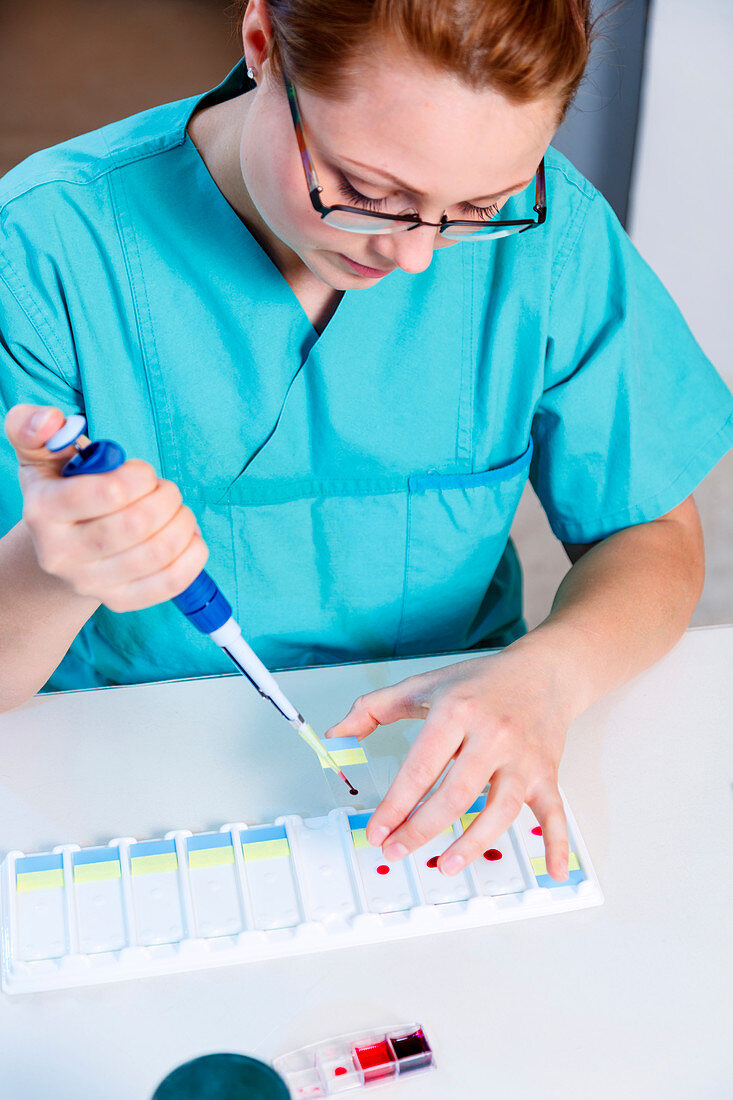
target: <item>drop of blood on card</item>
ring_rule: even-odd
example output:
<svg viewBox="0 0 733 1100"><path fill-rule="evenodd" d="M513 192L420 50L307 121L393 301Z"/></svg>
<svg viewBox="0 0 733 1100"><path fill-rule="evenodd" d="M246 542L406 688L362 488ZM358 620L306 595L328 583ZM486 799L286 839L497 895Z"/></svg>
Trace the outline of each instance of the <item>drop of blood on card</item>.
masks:
<svg viewBox="0 0 733 1100"><path fill-rule="evenodd" d="M345 1067L339 1066L334 1071L334 1075L344 1075L348 1072Z"/></svg>
<svg viewBox="0 0 733 1100"><path fill-rule="evenodd" d="M502 859L502 852L496 849L489 849L483 853L484 858L489 861L494 861Z"/></svg>
<svg viewBox="0 0 733 1100"><path fill-rule="evenodd" d="M390 868L386 865L379 865L376 869L377 873L381 875L385 875L389 873Z"/></svg>
<svg viewBox="0 0 733 1100"><path fill-rule="evenodd" d="M427 867L432 868L437 868L438 862L438 856L432 856L427 861Z"/></svg>
<svg viewBox="0 0 733 1100"><path fill-rule="evenodd" d="M540 826L536 826L531 829L532 834L538 836L542 836L542 829Z"/></svg>

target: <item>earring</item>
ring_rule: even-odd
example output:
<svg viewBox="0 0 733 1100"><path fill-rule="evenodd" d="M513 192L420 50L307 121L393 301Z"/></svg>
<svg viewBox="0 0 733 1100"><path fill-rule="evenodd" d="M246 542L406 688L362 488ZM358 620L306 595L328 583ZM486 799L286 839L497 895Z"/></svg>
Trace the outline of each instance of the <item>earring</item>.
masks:
<svg viewBox="0 0 733 1100"><path fill-rule="evenodd" d="M247 68L247 75L249 79L254 79L255 74L251 66Z"/></svg>

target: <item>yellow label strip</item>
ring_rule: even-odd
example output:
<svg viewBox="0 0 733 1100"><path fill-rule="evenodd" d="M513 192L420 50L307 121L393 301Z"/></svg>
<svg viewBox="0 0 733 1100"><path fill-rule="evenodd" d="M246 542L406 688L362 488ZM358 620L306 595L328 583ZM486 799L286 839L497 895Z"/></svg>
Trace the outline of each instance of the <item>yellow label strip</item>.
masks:
<svg viewBox="0 0 733 1100"><path fill-rule="evenodd" d="M290 849L287 839L274 839L247 843L242 845L244 861L248 862L273 858L286 857L290 856Z"/></svg>
<svg viewBox="0 0 733 1100"><path fill-rule="evenodd" d="M62 868L44 871L40 871L17 874L16 889L18 893L51 888L64 888L64 873Z"/></svg>
<svg viewBox="0 0 733 1100"><path fill-rule="evenodd" d="M74 883L80 883L117 879L121 878L121 870L119 861L115 860L109 860L103 862L91 864L79 864L74 867Z"/></svg>
<svg viewBox="0 0 733 1100"><path fill-rule="evenodd" d="M535 857L530 860L534 872L537 877L548 874L546 864L546 858L544 857ZM570 853L569 857L568 868L569 871L580 870L580 866L577 857L576 853Z"/></svg>
<svg viewBox="0 0 733 1100"><path fill-rule="evenodd" d="M178 867L177 855L173 852L134 857L131 860L131 873L134 875L170 871L176 871Z"/></svg>

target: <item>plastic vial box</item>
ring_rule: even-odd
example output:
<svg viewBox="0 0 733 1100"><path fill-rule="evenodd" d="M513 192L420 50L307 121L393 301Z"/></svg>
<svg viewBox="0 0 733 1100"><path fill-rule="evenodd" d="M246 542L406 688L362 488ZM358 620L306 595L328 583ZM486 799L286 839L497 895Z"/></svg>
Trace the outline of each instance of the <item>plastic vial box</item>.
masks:
<svg viewBox="0 0 733 1100"><path fill-rule="evenodd" d="M397 1026L368 1033L354 1033L306 1047L274 1059L274 1067L285 1081L294 1100L304 1100L335 1095L368 1085L380 1084L408 1074L422 1073L436 1068L433 1052L421 1026L417 1023L404 1026Z"/></svg>

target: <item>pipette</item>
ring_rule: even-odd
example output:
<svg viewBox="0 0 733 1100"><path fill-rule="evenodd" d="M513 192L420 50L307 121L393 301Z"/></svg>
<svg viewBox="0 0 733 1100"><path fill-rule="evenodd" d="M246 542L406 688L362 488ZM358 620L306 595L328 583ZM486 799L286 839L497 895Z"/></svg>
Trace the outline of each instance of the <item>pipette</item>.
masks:
<svg viewBox="0 0 733 1100"><path fill-rule="evenodd" d="M232 616L232 608L210 575L204 569L189 586L172 601L199 631L209 636L227 655L236 667L251 683L263 698L267 699L315 752L324 765L334 770L347 785L352 795L359 794L319 740L311 727L282 691L274 677L243 638L240 626ZM61 473L64 477L107 472L123 465L126 455L119 445L109 440L90 441L83 434L87 426L84 416L76 414L67 418L64 425L46 442L46 449L53 454L74 445L77 452L64 466Z"/></svg>

